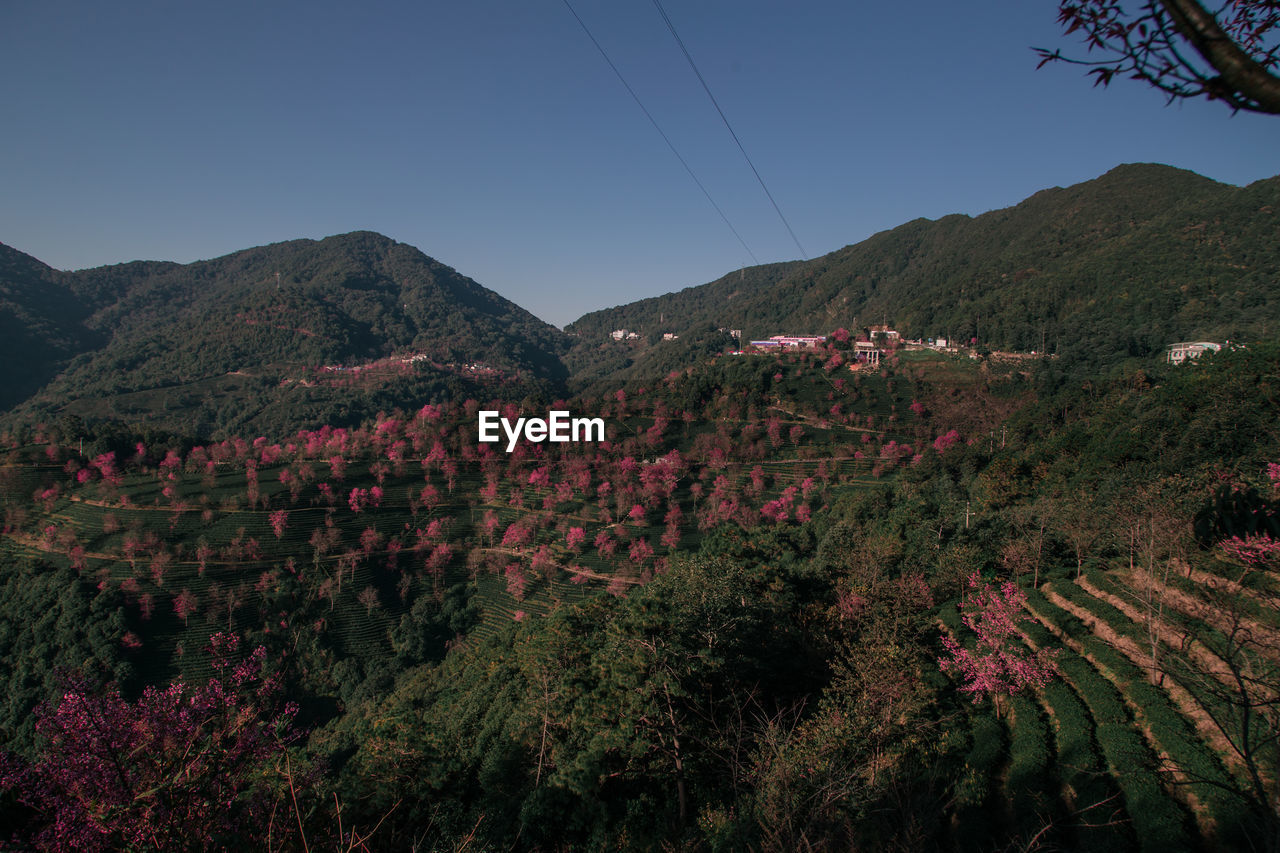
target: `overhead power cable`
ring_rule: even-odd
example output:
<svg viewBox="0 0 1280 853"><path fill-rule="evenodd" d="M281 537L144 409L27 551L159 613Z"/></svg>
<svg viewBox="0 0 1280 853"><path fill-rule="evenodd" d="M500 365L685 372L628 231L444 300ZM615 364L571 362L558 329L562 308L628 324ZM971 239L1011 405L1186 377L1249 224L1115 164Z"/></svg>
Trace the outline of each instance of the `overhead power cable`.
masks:
<svg viewBox="0 0 1280 853"><path fill-rule="evenodd" d="M699 179L621 73L597 39L593 35L585 23L567 0L563 0L565 5L614 73L692 179L756 265L761 265L759 260Z"/></svg>
<svg viewBox="0 0 1280 853"><path fill-rule="evenodd" d="M808 256L787 219L783 213L745 149L725 114L696 65L691 55L659 0L653 0L655 6L684 55L738 147L800 252L803 259L807 260Z"/></svg>

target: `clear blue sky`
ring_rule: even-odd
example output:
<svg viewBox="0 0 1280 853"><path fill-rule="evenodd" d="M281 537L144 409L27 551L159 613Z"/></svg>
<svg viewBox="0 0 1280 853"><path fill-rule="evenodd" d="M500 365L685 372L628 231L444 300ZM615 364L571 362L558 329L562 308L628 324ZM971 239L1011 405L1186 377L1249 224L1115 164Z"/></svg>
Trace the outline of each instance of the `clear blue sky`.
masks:
<svg viewBox="0 0 1280 853"><path fill-rule="evenodd" d="M467 0L463 2L97 2L9 0L0 14L0 240L63 270L148 258L188 262L270 242L370 229L411 244L559 326L591 310L714 280L751 260L606 65L561 0ZM1141 83L1117 80L1109 90L1093 89L1081 70L1060 64L1037 71L1032 46L1065 46L1051 0L987 0L981 3L764 0L664 0L664 6L809 256L821 255L911 219L1008 207L1041 188L1088 180L1123 162L1163 162L1239 185L1280 173L1280 118L1238 115L1206 102L1172 105ZM761 262L793 259L800 255L649 0L570 0Z"/></svg>

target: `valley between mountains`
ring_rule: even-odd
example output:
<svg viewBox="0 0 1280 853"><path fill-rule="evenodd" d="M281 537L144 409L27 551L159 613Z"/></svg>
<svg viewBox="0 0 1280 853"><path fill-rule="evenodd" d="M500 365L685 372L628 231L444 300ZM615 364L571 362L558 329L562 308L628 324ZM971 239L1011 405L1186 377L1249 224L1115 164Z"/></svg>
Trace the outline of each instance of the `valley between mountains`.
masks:
<svg viewBox="0 0 1280 853"><path fill-rule="evenodd" d="M717 281L585 314L562 331L415 248L370 231L274 244L188 265L148 260L69 273L0 244L0 792L0 833L15 849L520 850L1237 850L1280 847L1280 177L1237 188L1166 166L1139 163L978 216L913 221L817 259L733 270ZM484 418L548 418L557 410L601 424L579 440L480 440ZM1204 345L1176 364L1171 345Z"/></svg>

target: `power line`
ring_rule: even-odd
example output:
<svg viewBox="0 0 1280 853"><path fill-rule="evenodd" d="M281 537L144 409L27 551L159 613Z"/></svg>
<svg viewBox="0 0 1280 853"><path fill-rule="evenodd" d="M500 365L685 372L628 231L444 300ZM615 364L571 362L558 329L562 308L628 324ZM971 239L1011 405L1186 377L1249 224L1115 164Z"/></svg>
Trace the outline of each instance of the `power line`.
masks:
<svg viewBox="0 0 1280 853"><path fill-rule="evenodd" d="M653 0L654 4L680 48L738 147L800 252L804 260L808 259L807 253L801 244L792 228L745 149L722 109L696 65L691 55L659 0Z"/></svg>
<svg viewBox="0 0 1280 853"><path fill-rule="evenodd" d="M614 73L692 179L756 265L761 263L688 164L624 77L582 19L567 0L563 0L564 3Z"/></svg>

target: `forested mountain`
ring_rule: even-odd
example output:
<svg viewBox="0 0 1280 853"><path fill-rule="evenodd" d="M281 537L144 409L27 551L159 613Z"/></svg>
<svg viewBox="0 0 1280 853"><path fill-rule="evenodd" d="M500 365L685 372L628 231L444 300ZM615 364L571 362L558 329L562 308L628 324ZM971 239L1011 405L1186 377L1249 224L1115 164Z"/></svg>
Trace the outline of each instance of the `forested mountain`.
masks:
<svg viewBox="0 0 1280 853"><path fill-rule="evenodd" d="M565 380L562 332L414 248L369 231L315 240L298 240L246 250L217 259L189 264L138 262L68 273L57 272L14 250L4 251L2 321L19 331L6 337L37 366L27 384L7 383L5 404L13 405L61 370L20 412L44 420L62 413L127 419L138 418L196 434L353 421L387 407L466 393L472 386L511 382L553 393Z"/></svg>
<svg viewBox="0 0 1280 853"><path fill-rule="evenodd" d="M951 215L935 221L918 219L812 261L748 269L703 286L583 316L567 328L578 337L578 350L599 350L612 329L626 328L658 340L662 333L709 327L743 328L748 338L780 333L824 333L841 326L854 330L886 321L908 337L946 337L999 350L1048 350L1099 367L1130 356L1148 356L1181 339L1257 339L1278 330L1280 307L1280 177L1241 188L1222 184L1187 171L1154 164L1123 165L1090 182L1039 192L1018 205L977 216Z"/></svg>
<svg viewBox="0 0 1280 853"><path fill-rule="evenodd" d="M0 410L10 407L30 395L56 374L59 366L91 345L95 337L83 324L88 312L78 295L73 293L57 272L33 258L0 243L0 359L6 366L6 379L0 386Z"/></svg>

